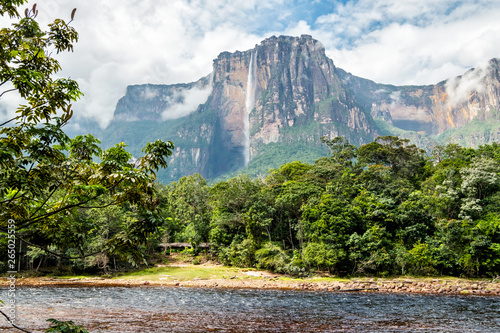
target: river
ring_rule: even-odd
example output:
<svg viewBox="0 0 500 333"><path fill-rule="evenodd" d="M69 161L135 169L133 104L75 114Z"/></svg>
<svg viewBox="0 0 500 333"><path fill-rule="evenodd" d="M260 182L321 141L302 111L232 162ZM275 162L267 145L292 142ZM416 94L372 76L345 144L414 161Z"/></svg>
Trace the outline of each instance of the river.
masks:
<svg viewBox="0 0 500 333"><path fill-rule="evenodd" d="M17 290L17 324L34 332L41 332L49 326L45 319L72 320L78 324L82 324L91 332L500 332L500 297L423 295L419 294L346 293L275 290L178 288L168 287L146 287L64 287L22 287ZM0 319L0 332L20 332L10 328L5 320ZM6 289L0 291L0 299L6 300Z"/></svg>

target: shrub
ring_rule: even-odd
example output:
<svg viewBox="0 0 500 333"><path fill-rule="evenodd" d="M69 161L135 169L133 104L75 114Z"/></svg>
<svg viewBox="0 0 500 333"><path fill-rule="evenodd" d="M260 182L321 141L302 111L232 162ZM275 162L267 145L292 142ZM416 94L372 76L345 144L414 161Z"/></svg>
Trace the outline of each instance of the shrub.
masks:
<svg viewBox="0 0 500 333"><path fill-rule="evenodd" d="M266 269L282 273L287 273L287 268L290 261L290 257L277 245L276 245L271 242L266 242L263 247L255 252L256 264L257 268Z"/></svg>

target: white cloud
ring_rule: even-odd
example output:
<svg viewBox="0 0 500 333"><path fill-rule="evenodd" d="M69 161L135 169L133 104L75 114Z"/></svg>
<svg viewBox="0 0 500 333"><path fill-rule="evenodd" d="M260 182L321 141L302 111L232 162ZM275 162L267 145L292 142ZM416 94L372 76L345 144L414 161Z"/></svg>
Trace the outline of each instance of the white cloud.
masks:
<svg viewBox="0 0 500 333"><path fill-rule="evenodd" d="M172 104L167 109L162 112L162 119L165 120L171 119L175 119L186 116L193 112L197 109L199 105L205 103L212 91L212 86L208 84L208 88L204 88L194 87L190 89L182 90L173 94L169 99ZM181 101L180 103L176 103L176 101Z"/></svg>
<svg viewBox="0 0 500 333"><path fill-rule="evenodd" d="M91 118L97 120L101 127L105 127L111 121L117 102L124 94L127 80L131 77L128 69L117 63L109 62L101 65L93 69L86 78L78 78L77 80L80 85L81 90L85 93L85 97L79 102L74 104L75 110L75 115L81 115L76 118Z"/></svg>
<svg viewBox="0 0 500 333"><path fill-rule="evenodd" d="M147 85L142 94L142 98L148 99L152 99L158 96L158 91L150 88L149 85L148 87Z"/></svg>
<svg viewBox="0 0 500 333"><path fill-rule="evenodd" d="M112 117L118 99L123 96L128 85L149 83L160 84L169 84L195 81L211 72L213 60L223 51L245 50L251 48L265 37L247 32L249 26L263 23L258 21L258 15L249 19L248 12L260 13L271 11L273 7L282 5L283 0L226 0L222 1L200 0L179 0L159 1L153 0L133 1L111 0L104 1L90 0L84 2L73 0L49 0L38 4L40 22L45 25L55 18L68 18L72 8L77 7L77 13L73 25L79 33L80 38L74 53L57 55L63 69L60 76L68 76L78 81L85 96L75 104L75 119L84 118L97 118L101 126L106 126Z"/></svg>
<svg viewBox="0 0 500 333"><path fill-rule="evenodd" d="M450 77L463 74L467 69L494 57L500 57L500 7L496 1L490 0L481 1L421 0L404 1L394 0L381 1L369 0L361 0L338 7L337 13L318 17L318 32L333 31L336 36L323 42L329 56L333 58L337 65L353 73L379 82L397 84L429 84L436 83Z"/></svg>
<svg viewBox="0 0 500 333"><path fill-rule="evenodd" d="M471 93L474 92L482 93L484 91L485 87L483 83L485 78L488 73L488 65L484 65L472 70L466 72L463 76L454 78L447 80L445 84L446 92L448 96L447 103L452 107L456 106L456 105L467 101Z"/></svg>
<svg viewBox="0 0 500 333"><path fill-rule="evenodd" d="M396 104L400 102L401 96L401 91L395 91L390 94L389 97L391 99L391 103Z"/></svg>

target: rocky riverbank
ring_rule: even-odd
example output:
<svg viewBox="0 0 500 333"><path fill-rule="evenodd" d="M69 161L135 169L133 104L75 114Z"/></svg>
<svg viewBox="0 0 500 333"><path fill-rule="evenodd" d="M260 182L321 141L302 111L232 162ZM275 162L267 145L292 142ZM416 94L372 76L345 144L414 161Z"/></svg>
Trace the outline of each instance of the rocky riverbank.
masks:
<svg viewBox="0 0 500 333"><path fill-rule="evenodd" d="M439 279L418 278L412 279L359 279L341 280L326 278L291 279L286 277L269 274L258 275L254 273L248 276L236 276L224 278L179 280L166 276L153 280L109 278L74 278L70 279L54 278L18 278L15 285L19 287L28 286L112 286L141 287L148 286L185 287L220 288L282 289L339 292L373 292L396 293L421 293L467 295L500 296L500 281L472 280L451 278ZM5 279L1 279L0 286L6 286L9 282Z"/></svg>

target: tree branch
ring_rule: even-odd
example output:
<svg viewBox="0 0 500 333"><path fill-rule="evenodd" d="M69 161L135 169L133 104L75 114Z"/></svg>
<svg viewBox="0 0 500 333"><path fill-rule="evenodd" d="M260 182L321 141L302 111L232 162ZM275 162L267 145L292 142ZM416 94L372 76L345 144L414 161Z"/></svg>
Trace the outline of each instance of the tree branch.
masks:
<svg viewBox="0 0 500 333"><path fill-rule="evenodd" d="M93 253L87 254L77 257L73 257L67 256L63 254L54 252L43 246L34 244L30 242L25 240L24 238L17 236L17 238L21 240L27 244L31 246L36 247L42 250L59 258L71 260L76 260L84 258L95 255L96 254L102 253L102 251L98 251Z"/></svg>
<svg viewBox="0 0 500 333"><path fill-rule="evenodd" d="M52 192L48 194L48 196L45 200L35 211L31 216L35 216L38 212L49 200L52 197L62 184L62 181L59 181L58 185L54 188ZM63 176L62 178L65 180L67 180L68 179ZM31 173L31 168L30 171ZM66 195L65 196L66 198Z"/></svg>
<svg viewBox="0 0 500 333"><path fill-rule="evenodd" d="M0 87L1 86L10 81L10 79L8 79L4 80L4 81L0 83Z"/></svg>
<svg viewBox="0 0 500 333"><path fill-rule="evenodd" d="M45 206L45 205L54 194L61 184L60 182L47 197L44 202L41 203L41 204L35 211L32 215L33 216L35 216L42 207Z"/></svg>
<svg viewBox="0 0 500 333"><path fill-rule="evenodd" d="M117 205L118 204L116 200L114 201L113 201L107 204L95 206L79 206L82 208L88 209L101 208L105 208L113 205Z"/></svg>
<svg viewBox="0 0 500 333"><path fill-rule="evenodd" d="M31 332L19 327L13 323L11 319L2 311L0 309L0 314L2 314L13 327L17 329L23 331L21 332L31 333L33 332Z"/></svg>
<svg viewBox="0 0 500 333"><path fill-rule="evenodd" d="M9 92L16 91L17 89L15 88L10 89L6 90L0 94L0 98L5 94Z"/></svg>
<svg viewBox="0 0 500 333"><path fill-rule="evenodd" d="M17 116L13 118L9 120L8 120L5 122L1 124L0 125L1 126L3 126L15 120L16 120L22 116Z"/></svg>
<svg viewBox="0 0 500 333"><path fill-rule="evenodd" d="M26 194L25 193L18 197L16 197L19 192L19 189L18 192L17 191L13 198L8 199L1 201L0 200L0 204L8 203L10 204L13 200L17 200L22 198L26 196Z"/></svg>
<svg viewBox="0 0 500 333"><path fill-rule="evenodd" d="M22 223L18 224L18 228L24 228L29 226L41 220L54 215L62 211L77 207L80 207L96 199L104 194L105 193L101 193L101 194L96 195L83 201L61 207L58 209L49 213L44 214L34 218L31 218L25 222L28 222L23 224ZM112 190L117 187L120 183L122 183L124 179L120 179L117 183L112 185L111 187L107 188L108 192Z"/></svg>
<svg viewBox="0 0 500 333"><path fill-rule="evenodd" d="M72 208L78 207L91 201L95 199L99 196L94 196L96 197L90 198L82 202L80 202L61 207L60 208L49 213L46 213L37 217L28 219L23 225L22 223L17 227L20 228L18 229L27 227L41 220L49 217L59 213L62 211L68 210Z"/></svg>

